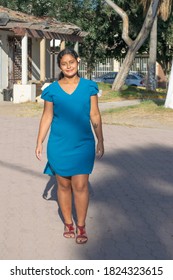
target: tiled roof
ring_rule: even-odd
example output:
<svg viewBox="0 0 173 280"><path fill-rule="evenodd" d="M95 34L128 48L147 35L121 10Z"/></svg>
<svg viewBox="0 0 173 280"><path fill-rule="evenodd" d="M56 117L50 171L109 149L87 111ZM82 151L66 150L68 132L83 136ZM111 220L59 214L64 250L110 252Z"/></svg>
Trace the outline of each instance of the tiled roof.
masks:
<svg viewBox="0 0 173 280"><path fill-rule="evenodd" d="M58 22L55 18L47 17L38 17L26 14L18 11L14 11L4 7L0 6L0 29L8 30L12 30L16 35L23 36L24 34L28 34L28 36L33 37L40 38L45 37L48 39L60 39L70 41L81 41L88 33L83 31L77 26L71 23Z"/></svg>

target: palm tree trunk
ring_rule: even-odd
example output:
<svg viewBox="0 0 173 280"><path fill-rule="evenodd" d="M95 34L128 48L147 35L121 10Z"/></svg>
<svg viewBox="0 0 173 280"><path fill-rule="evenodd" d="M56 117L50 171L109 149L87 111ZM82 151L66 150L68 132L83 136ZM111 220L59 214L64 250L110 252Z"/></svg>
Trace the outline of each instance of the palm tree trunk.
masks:
<svg viewBox="0 0 173 280"><path fill-rule="evenodd" d="M156 69L157 51L157 16L156 16L151 30L150 37L150 43L149 56L148 67L147 84L147 90L154 91L156 90Z"/></svg>

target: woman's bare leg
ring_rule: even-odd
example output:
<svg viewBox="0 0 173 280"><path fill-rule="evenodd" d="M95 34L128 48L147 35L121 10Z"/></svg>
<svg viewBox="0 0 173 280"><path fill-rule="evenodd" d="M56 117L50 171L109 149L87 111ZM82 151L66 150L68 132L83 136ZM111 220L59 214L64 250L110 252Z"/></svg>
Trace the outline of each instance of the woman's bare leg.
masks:
<svg viewBox="0 0 173 280"><path fill-rule="evenodd" d="M64 177L57 175L56 176L58 186L57 193L58 200L64 220L65 223L70 224L72 223L72 190L71 181L71 177Z"/></svg>
<svg viewBox="0 0 173 280"><path fill-rule="evenodd" d="M88 181L89 176L90 175L84 174L85 175L80 175L72 176L72 186L74 197L75 206L76 210L77 218L77 223L80 227L81 226L85 225L85 220L86 218L89 201Z"/></svg>
<svg viewBox="0 0 173 280"><path fill-rule="evenodd" d="M87 238L85 230L85 223L87 212L89 202L89 198L88 183L89 175L85 174L84 175L80 175L72 176L72 187L74 196L74 200L77 217L77 227L77 234L82 235L82 237L77 237L76 242L82 244L86 242L88 238ZM81 229L79 228L82 227Z"/></svg>

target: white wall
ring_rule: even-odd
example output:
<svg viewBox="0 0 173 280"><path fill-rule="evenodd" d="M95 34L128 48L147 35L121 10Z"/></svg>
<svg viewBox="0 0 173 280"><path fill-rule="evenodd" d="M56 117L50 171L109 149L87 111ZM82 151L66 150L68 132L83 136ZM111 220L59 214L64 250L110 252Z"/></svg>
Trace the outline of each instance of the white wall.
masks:
<svg viewBox="0 0 173 280"><path fill-rule="evenodd" d="M1 31L0 29L0 101L4 100L3 99L2 90L8 87L8 53L9 49L8 44L8 35L12 35L11 34L10 32Z"/></svg>
<svg viewBox="0 0 173 280"><path fill-rule="evenodd" d="M113 62L113 67L115 72L118 72L120 68L120 63L118 61L114 59Z"/></svg>

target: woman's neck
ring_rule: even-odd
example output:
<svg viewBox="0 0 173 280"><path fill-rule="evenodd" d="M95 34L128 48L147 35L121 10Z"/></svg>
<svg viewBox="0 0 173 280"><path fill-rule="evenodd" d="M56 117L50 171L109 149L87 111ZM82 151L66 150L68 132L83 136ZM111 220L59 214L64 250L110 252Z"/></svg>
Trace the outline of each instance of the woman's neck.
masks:
<svg viewBox="0 0 173 280"><path fill-rule="evenodd" d="M65 77L62 79L64 83L68 84L77 83L78 83L80 78L78 77L80 76L75 75L74 77L70 77L69 79L69 77Z"/></svg>

